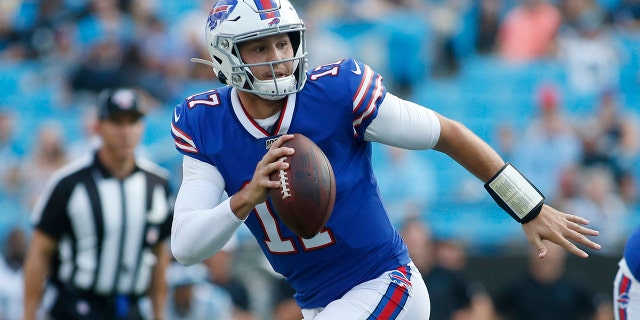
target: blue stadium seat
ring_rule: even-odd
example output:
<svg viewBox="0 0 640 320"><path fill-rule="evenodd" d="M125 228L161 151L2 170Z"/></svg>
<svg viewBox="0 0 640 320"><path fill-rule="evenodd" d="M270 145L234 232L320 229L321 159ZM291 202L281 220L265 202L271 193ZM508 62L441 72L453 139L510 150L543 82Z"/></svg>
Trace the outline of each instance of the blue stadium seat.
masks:
<svg viewBox="0 0 640 320"><path fill-rule="evenodd" d="M0 103L7 103L22 99L19 95L24 92L26 86L30 85L29 81L33 79L38 69L38 63L27 61L10 61L0 60L0 89L3 94L0 97Z"/></svg>
<svg viewBox="0 0 640 320"><path fill-rule="evenodd" d="M182 1L164 0L157 1L158 14L162 20L167 21L170 25L181 19L181 15L190 10L201 6L200 3L203 0L184 0Z"/></svg>

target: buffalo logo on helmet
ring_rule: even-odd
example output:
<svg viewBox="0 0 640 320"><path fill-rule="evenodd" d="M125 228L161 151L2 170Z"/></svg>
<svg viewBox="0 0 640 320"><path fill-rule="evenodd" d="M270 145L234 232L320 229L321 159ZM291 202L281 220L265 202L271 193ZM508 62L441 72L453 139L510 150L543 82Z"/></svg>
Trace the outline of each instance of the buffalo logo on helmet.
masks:
<svg viewBox="0 0 640 320"><path fill-rule="evenodd" d="M237 4L237 0L222 0L217 2L209 13L208 22L208 26L210 30L215 29L220 23L226 19L233 10L233 9Z"/></svg>
<svg viewBox="0 0 640 320"><path fill-rule="evenodd" d="M273 19L268 23L268 26L274 26L280 23L280 18L277 18L277 17Z"/></svg>
<svg viewBox="0 0 640 320"><path fill-rule="evenodd" d="M238 0L221 0L217 2L209 13L209 16L207 21L209 30L215 29L222 21L226 20L238 3ZM272 19L269 23L269 26L277 25L280 21L279 17L280 15L279 10L280 8L279 1L273 0L254 0L255 8L260 15L261 20Z"/></svg>

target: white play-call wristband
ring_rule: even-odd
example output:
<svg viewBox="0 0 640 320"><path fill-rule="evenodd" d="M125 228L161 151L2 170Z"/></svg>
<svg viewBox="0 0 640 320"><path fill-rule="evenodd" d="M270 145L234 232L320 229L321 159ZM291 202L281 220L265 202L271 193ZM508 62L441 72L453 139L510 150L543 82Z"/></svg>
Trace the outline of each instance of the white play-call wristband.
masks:
<svg viewBox="0 0 640 320"><path fill-rule="evenodd" d="M485 188L500 207L512 216L517 221L521 223L525 223L530 221L538 215L544 203L545 196L528 180L516 169L510 163L506 163L505 165L495 176L485 183Z"/></svg>

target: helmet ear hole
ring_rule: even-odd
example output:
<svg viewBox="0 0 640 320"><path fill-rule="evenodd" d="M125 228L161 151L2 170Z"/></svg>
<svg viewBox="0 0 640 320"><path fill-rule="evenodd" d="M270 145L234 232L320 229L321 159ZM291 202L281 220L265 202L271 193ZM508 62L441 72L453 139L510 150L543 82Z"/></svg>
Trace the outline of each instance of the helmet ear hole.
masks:
<svg viewBox="0 0 640 320"><path fill-rule="evenodd" d="M300 34L300 32L289 32L288 35L295 53L296 52L297 52L301 43Z"/></svg>
<svg viewBox="0 0 640 320"><path fill-rule="evenodd" d="M226 85L227 84L227 79L225 75L224 75L222 71L219 71L217 75L218 78L221 83Z"/></svg>

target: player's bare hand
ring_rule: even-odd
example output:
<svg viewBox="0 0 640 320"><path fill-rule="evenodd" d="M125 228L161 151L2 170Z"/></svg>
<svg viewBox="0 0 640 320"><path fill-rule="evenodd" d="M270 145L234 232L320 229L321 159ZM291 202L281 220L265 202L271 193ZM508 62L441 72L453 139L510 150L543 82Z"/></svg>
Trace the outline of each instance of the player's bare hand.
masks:
<svg viewBox="0 0 640 320"><path fill-rule="evenodd" d="M536 218L529 222L522 225L523 230L531 245L537 248L539 257L544 258L547 253L547 249L542 240L548 240L559 245L564 248L569 252L583 258L587 258L588 254L583 250L577 247L576 243L598 251L601 246L597 243L589 239L587 236L597 236L600 232L586 227L589 222L585 219L581 217L564 213L557 210L547 205L543 205L542 211Z"/></svg>
<svg viewBox="0 0 640 320"><path fill-rule="evenodd" d="M268 190L272 188L276 188L280 187L280 181L271 181L269 177L274 171L286 169L288 167L288 163L281 161L282 158L293 154L294 152L293 148L281 147L283 143L293 138L293 135L283 135L274 142L270 147L268 151L258 163L251 181L245 188L247 193L248 199L254 205L265 201L267 196Z"/></svg>

